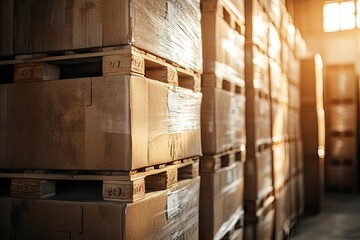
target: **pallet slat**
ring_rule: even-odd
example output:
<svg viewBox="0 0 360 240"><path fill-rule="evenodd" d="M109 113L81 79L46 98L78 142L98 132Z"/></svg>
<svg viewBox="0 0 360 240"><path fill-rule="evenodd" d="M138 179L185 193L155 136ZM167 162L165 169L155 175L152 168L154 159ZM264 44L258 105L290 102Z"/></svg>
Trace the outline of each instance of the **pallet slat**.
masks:
<svg viewBox="0 0 360 240"><path fill-rule="evenodd" d="M102 186L102 196L104 200L128 202L134 202L144 197L146 192L150 191L167 189L171 187L181 180L186 179L192 179L198 176L199 170L199 157L194 157L175 162L159 168L146 169L146 168L135 171L111 172L102 172L108 175L97 175L91 174L75 175L70 172L67 174L63 171L59 173L36 173L38 170L33 173L20 173L6 172L0 173L0 180L11 179L10 190L11 196L25 198L44 198L56 195L56 184L60 181L73 181L78 182L80 181L101 182ZM72 188L71 184L66 188Z"/></svg>
<svg viewBox="0 0 360 240"><path fill-rule="evenodd" d="M17 82L52 80L66 78L79 77L70 71L74 68L79 69L80 65L82 69L81 75L87 76L106 76L126 74L137 74L174 85L192 89L199 92L201 88L201 83L200 74L192 70L183 68L178 65L131 46L125 45L112 48L102 48L94 50L96 52L65 54L58 56L44 56L42 55L18 56L13 60L0 61L0 74L7 76L13 74L12 81ZM75 74L79 74L78 70Z"/></svg>

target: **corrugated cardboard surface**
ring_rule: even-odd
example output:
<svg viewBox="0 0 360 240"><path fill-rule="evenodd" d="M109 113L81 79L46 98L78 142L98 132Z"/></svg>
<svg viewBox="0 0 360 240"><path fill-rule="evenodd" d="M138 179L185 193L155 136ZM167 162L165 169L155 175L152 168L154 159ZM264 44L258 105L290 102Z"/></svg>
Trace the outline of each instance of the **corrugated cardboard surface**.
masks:
<svg viewBox="0 0 360 240"><path fill-rule="evenodd" d="M345 160L349 162L346 164L350 164L349 160L351 160L351 164L355 165L357 153L357 141L356 137L352 136L353 137L337 137L331 136L330 139L330 143L332 147L329 149L328 154L328 158L331 162L332 159L342 162ZM338 164L342 164L344 163L340 163Z"/></svg>
<svg viewBox="0 0 360 240"><path fill-rule="evenodd" d="M178 1L160 0L156 1L146 0L126 0L122 1L114 0L99 1L95 0L75 0L71 1L63 0L52 1L42 0L15 0L15 12L14 41L15 54L22 54L53 51L58 51L96 47L105 47L119 45L130 44L175 62L187 68L202 70L201 30L200 13L200 1Z"/></svg>
<svg viewBox="0 0 360 240"><path fill-rule="evenodd" d="M245 97L242 95L233 93L225 90L208 87L203 87L202 89L203 97L201 113L202 135L202 142L203 152L207 154L212 154L221 152L233 148L237 148L241 146L241 144L245 144Z"/></svg>
<svg viewBox="0 0 360 240"><path fill-rule="evenodd" d="M327 110L328 110L329 115L328 116L329 125L329 129L333 131L341 131L339 132L348 131L352 131L356 132L358 128L357 121L357 105L355 104L341 104L337 105L333 104L334 105L329 105Z"/></svg>
<svg viewBox="0 0 360 240"><path fill-rule="evenodd" d="M203 44L204 48L203 54L204 60L204 73L217 73L228 74L230 73L242 76L244 75L244 62L238 60L244 57L244 38L240 34L230 27L223 17L222 18L215 10L214 12L210 12L202 13Z"/></svg>
<svg viewBox="0 0 360 240"><path fill-rule="evenodd" d="M245 199L250 201L260 199L264 197L269 193L269 189L272 189L273 180L272 173L272 157L271 148L267 148L260 152L257 152L255 159L247 159L245 163Z"/></svg>
<svg viewBox="0 0 360 240"><path fill-rule="evenodd" d="M11 200L8 198L0 198L0 233L1 239L8 240L6 239L10 239L11 217Z"/></svg>
<svg viewBox="0 0 360 240"><path fill-rule="evenodd" d="M244 239L247 240L269 240L273 239L273 231L274 223L275 211L276 210L272 209L260 217L256 223L252 223L245 226L244 235Z"/></svg>
<svg viewBox="0 0 360 240"><path fill-rule="evenodd" d="M276 199L275 220L275 239L283 239L283 230L285 225L289 219L290 217L291 204L290 200L290 189L287 184L285 188L284 188L279 192L275 194Z"/></svg>
<svg viewBox="0 0 360 240"><path fill-rule="evenodd" d="M227 221L230 221L234 214L243 208L243 190L244 192L243 167L243 162L237 162L230 166L222 169L215 173L209 174L201 174L200 208L200 239L211 239L216 235L220 236L221 234L225 234L227 225Z"/></svg>
<svg viewBox="0 0 360 240"><path fill-rule="evenodd" d="M8 115L8 156L0 158L0 167L9 168L107 170L129 170L201 154L200 129L200 116L201 94L188 90L173 91L169 85L139 77L126 75L116 76L46 81L40 82L8 84ZM183 106L187 107L187 112L191 117L176 114ZM175 101L180 94L185 96L180 102ZM173 119L179 120L168 127ZM162 149L154 153L154 149Z"/></svg>
<svg viewBox="0 0 360 240"><path fill-rule="evenodd" d="M0 232L5 234L2 239L10 239L10 221L11 223L11 239L82 239L86 240L97 239L168 239L172 237L191 239L197 239L198 235L198 211L200 178L189 180L180 181L176 186L169 190L160 191L147 194L146 198L135 203L131 204L97 201L88 202L78 201L43 200L17 199L11 199L11 207L9 198L0 198L0 207L5 206L7 210L0 212L0 219L4 220L0 227Z"/></svg>
<svg viewBox="0 0 360 240"><path fill-rule="evenodd" d="M0 84L0 159L4 159L7 155L7 85Z"/></svg>
<svg viewBox="0 0 360 240"><path fill-rule="evenodd" d="M14 54L13 51L13 34L14 12L14 0L4 0L0 1L0 37L0 55L7 56L5 55L10 55Z"/></svg>
<svg viewBox="0 0 360 240"><path fill-rule="evenodd" d="M289 178L290 172L290 165L289 160L286 156L286 147L287 143L283 142L280 143L272 146L273 161L274 177L274 187L277 189L283 185Z"/></svg>

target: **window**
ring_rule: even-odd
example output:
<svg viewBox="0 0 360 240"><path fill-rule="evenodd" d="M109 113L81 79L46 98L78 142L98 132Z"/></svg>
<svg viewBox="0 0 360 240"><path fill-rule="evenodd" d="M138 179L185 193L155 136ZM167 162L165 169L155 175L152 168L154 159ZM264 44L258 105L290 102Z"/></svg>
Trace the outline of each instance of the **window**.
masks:
<svg viewBox="0 0 360 240"><path fill-rule="evenodd" d="M351 0L346 1L336 1L326 2L323 7L323 30L326 32L331 32L347 30L351 30L360 27L360 11L360 0Z"/></svg>

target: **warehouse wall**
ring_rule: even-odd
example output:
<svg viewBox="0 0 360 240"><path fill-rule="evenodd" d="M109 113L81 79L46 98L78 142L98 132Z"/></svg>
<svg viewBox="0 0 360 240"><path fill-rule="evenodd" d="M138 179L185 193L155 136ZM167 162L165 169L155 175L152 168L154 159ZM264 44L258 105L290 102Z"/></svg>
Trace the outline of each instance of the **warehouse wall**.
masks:
<svg viewBox="0 0 360 240"><path fill-rule="evenodd" d="M326 65L344 64L348 64L352 63L356 65L357 74L360 74L360 30L353 30L341 32L325 33L322 28L322 12L323 4L327 0L304 0L300 1L292 0L288 0L287 4L290 12L293 16L295 23L298 27L307 43L310 50L314 53L320 53Z"/></svg>

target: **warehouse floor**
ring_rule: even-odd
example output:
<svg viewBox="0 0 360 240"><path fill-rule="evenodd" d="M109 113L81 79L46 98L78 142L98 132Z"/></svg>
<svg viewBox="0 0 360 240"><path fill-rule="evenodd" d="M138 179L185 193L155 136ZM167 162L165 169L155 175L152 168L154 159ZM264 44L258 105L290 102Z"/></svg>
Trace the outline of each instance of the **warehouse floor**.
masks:
<svg viewBox="0 0 360 240"><path fill-rule="evenodd" d="M295 228L293 239L296 240L306 240L310 239L325 240L334 239L338 240L343 239L360 239L360 194L326 194L322 212L321 214L309 217L302 217Z"/></svg>

